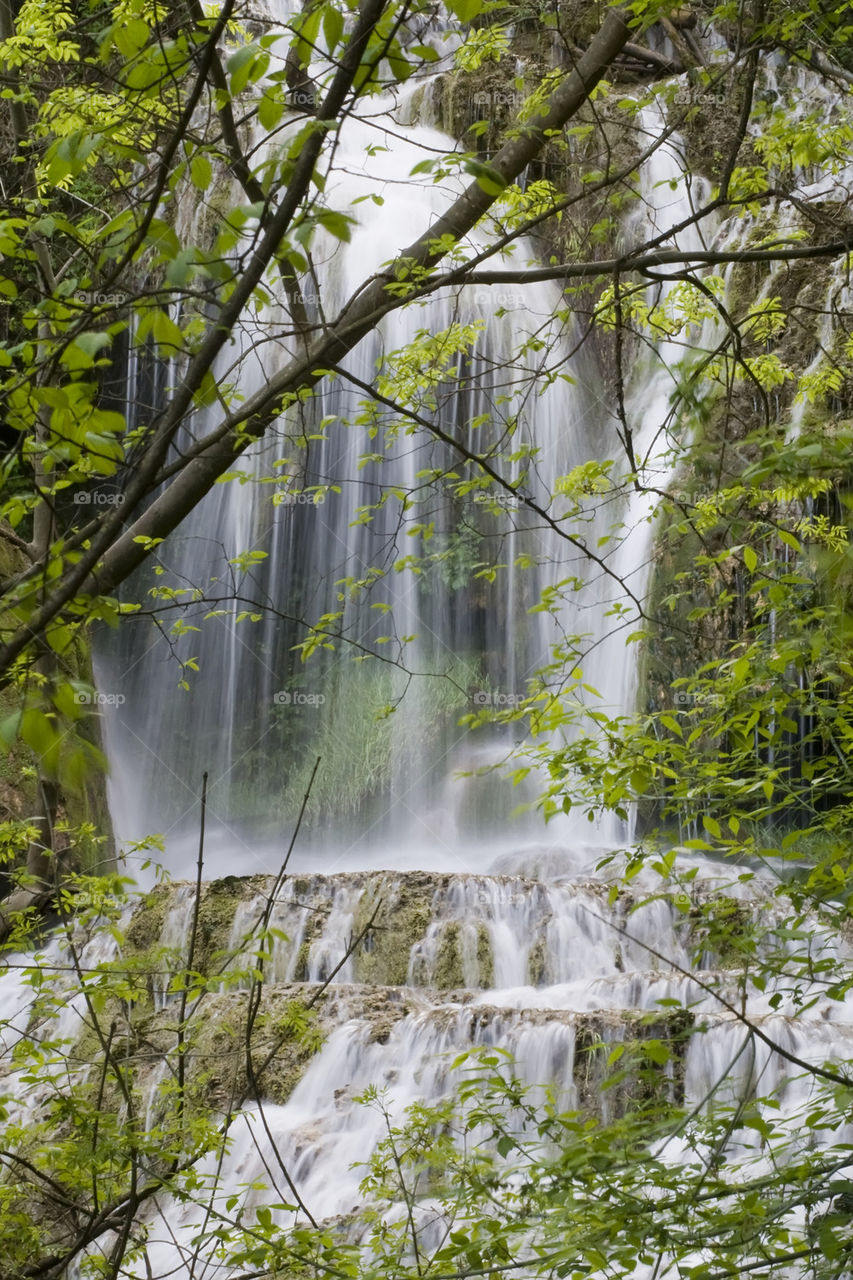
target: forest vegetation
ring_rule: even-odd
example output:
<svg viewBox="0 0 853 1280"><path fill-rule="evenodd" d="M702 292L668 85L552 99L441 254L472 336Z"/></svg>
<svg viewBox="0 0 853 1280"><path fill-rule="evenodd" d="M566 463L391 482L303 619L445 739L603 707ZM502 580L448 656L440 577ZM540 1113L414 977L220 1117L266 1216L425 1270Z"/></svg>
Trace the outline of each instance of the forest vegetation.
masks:
<svg viewBox="0 0 853 1280"><path fill-rule="evenodd" d="M850 989L853 694L850 525L853 20L848 6L812 0L638 0L626 5L555 0L307 0L300 6L192 0L0 0L0 444L0 706L4 961L1 999L0 1280L357 1277L843 1277L853 1272ZM388 784L393 717L419 666L424 651L388 602L397 580L449 602L452 615L509 617L507 581L517 573L529 619L563 619L590 580L601 584L604 634L565 627L523 689L500 695L497 660L459 658L421 727L424 741L453 723L523 743L498 786L535 787L542 820L614 821L621 836L600 858L585 911L614 975L647 956L649 1003L626 1011L551 1011L551 1068L524 1063L522 1023L470 994L498 987L499 948L475 909L433 923L457 888L451 876L292 878L287 864L313 811L338 802L351 817ZM162 884L137 896L111 848L101 725L110 706L91 665L103 637L159 634L171 648L176 699L204 675L199 645L224 616L247 639L270 623L293 664L278 707L307 704L302 675L344 655L381 714L329 721L318 767L304 720L273 718L270 743L299 755L280 870L268 878L204 880L206 773L190 813L201 826L194 886ZM424 1031L421 989L446 995L468 1040L428 1098L398 1110L377 1082L346 1103L379 1117L361 1159L359 1205L318 1216L275 1134L275 1117L362 999L366 1062ZM269 492L268 521L301 504L328 510L365 474L388 474L401 447L419 461L406 483L388 479L348 524L384 530L385 556L335 582L335 601L312 612L309 593L274 599L257 537L229 552L226 577L184 573L173 547L216 492ZM549 474L521 406L587 394L584 454ZM534 904L524 979L533 989L556 983L545 917L564 889L536 887L532 874L521 889ZM373 262L365 235L401 189L425 214ZM597 703L589 674L619 656L637 675L627 707ZM312 472L318 453L355 438L346 477ZM340 937L324 931L353 885L358 900ZM284 893L311 904L311 924L282 921ZM483 342L504 320L515 344L499 360ZM123 853L157 860L159 843L141 830ZM229 1173L253 1148L265 1167L258 1180ZM543 587L554 546L574 565ZM242 785L263 772L263 756L247 756ZM366 184L355 148L384 175ZM570 430L551 408L557 441Z"/></svg>

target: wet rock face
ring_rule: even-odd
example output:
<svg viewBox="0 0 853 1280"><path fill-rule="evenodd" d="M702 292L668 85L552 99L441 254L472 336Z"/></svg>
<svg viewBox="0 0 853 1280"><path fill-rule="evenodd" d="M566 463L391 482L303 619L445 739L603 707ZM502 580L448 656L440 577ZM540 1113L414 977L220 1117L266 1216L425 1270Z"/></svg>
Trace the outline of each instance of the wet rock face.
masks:
<svg viewBox="0 0 853 1280"><path fill-rule="evenodd" d="M568 1107L600 1115L609 1056L615 1045L631 1045L639 1068L635 1079L628 1077L606 1097L606 1111L617 1114L641 1101L651 1088L649 1062L643 1059L642 1044L652 1040L672 1046L673 1062L681 1060L681 1045L693 1022L680 1011L661 1013L653 1021L633 1012L611 1013L511 1008L472 1002L469 992L451 992L442 1003L410 989L346 984L328 988L300 983L280 985L265 991L253 1016L250 1063L247 1056L247 1020L251 992L209 994L205 1002L205 1016L196 1026L187 1060L189 1078L210 1105L222 1110L255 1097L287 1105L298 1086L326 1061L343 1054L335 1069L341 1088L354 1095L369 1087L393 1087L404 1076L432 1079L437 1096L451 1088L450 1062L461 1053L499 1047L516 1057L523 1082L529 1086L555 1084ZM146 1045L166 1040L176 1010L170 1000L146 1028ZM684 1090L678 1071L667 1078L657 1068L657 1087L677 1095ZM305 1021L294 1015L311 1003L311 1017Z"/></svg>
<svg viewBox="0 0 853 1280"><path fill-rule="evenodd" d="M731 968L708 972L717 938L747 942L751 918L771 908L748 887L721 888L709 871L679 912L661 899L658 881L647 900L612 891L604 881L539 880L517 875L364 872L346 875L222 880L203 885L198 903L195 884L184 883L156 889L112 937L100 933L77 951L85 972L105 961L141 984L134 998L114 997L102 1011L144 1124L168 1132L174 1125L175 1063L185 1065L180 1125L214 1114L229 1119L231 1140L221 1173L229 1192L267 1179L271 1149L277 1152L318 1220L351 1213L364 1202L359 1181L389 1122L402 1125L412 1103L448 1109L466 1081L476 1092L456 1105L488 1108L498 1076L533 1108L552 1107L583 1131L626 1116L640 1124L699 1105L732 1062L744 1061L732 1080L732 1097L747 1095L753 1068L742 1053L743 1026L707 993L713 982L736 1009L743 973ZM79 1044L78 1062L97 1061L98 1046L84 1006L62 1001L63 1035ZM779 1015L755 1013L772 1038L802 1055L808 1031ZM173 1201L165 1209L170 1231L197 1231L191 1205ZM773 1088L787 1068L768 1053L758 1066ZM57 939L54 960L74 991L74 970ZM837 1027L820 1022L826 1054L836 1042ZM109 1081L101 1103L119 1111L122 1101ZM16 1098L11 1064L3 1090Z"/></svg>
<svg viewBox="0 0 853 1280"><path fill-rule="evenodd" d="M360 984L380 988L514 992L513 1002L541 1003L535 992L561 985L586 994L583 1007L628 1008L636 1004L637 975L649 975L658 986L672 977L671 966L688 973L698 961L703 969L731 968L733 961L724 930L709 927L707 899L711 893L738 919L745 934L759 905L719 897L717 890L695 889L696 908L680 912L657 896L645 901L621 890L611 902L609 886L600 881L551 883L522 876L433 873L360 872L328 876L294 876L277 887L271 877L230 878L202 885L192 966L214 990L246 989L259 976L267 987L298 983ZM165 971L177 972L190 961L186 953L195 907L195 887L188 883L154 889L134 914L127 933L130 950L160 949Z"/></svg>
<svg viewBox="0 0 853 1280"><path fill-rule="evenodd" d="M364 1202L360 1184L366 1164L391 1125L405 1125L408 1107L483 1108L499 1095L521 1127L523 1106L555 1108L582 1132L622 1119L641 1125L700 1107L733 1063L731 1098L747 1097L758 1071L771 1089L784 1085L786 1064L769 1051L756 1065L741 1052L744 1030L736 1012L749 997L752 1022L766 1027L769 1039L802 1055L807 1035L822 1035L827 1054L840 1033L818 1009L819 1029L805 1028L772 1002L784 992L748 988L746 969L755 964L752 924L777 909L771 894L706 860L677 907L664 898L656 875L642 891L642 873L627 894L596 878L571 881L550 862L547 876L377 872L222 880L203 885L198 903L193 883L158 889L138 908L126 931L128 958L155 955L160 973L147 999L136 1004L132 1036L122 1008L111 1011L139 1093L139 1108L153 1125L167 1108L185 985L190 993L183 1051L188 1115L211 1111L236 1118L224 1175L229 1187L265 1181L264 1143L278 1153L318 1220L349 1215ZM175 1203L168 1219L195 1230L191 1213ZM824 945L816 928L809 934L818 959ZM194 957L187 953L193 931L198 941Z"/></svg>
<svg viewBox="0 0 853 1280"><path fill-rule="evenodd" d="M702 997L687 975L695 964L732 963L713 953L713 937L699 908L679 914L657 897L641 903L622 891L613 901L604 882L556 883L508 875L366 872L332 876L228 878L203 885L197 913L194 884L159 887L140 905L127 928L128 950L155 954L163 972L151 993L154 1009L144 1040L167 1043L180 1000L181 972L191 970L203 995L204 1015L197 1023L186 1061L207 1102L224 1109L254 1096L287 1105L296 1089L313 1087L322 1095L324 1072L335 1074L353 1095L369 1087L429 1079L437 1097L449 1089L448 1059L473 1050L501 1047L516 1057L525 1083L556 1086L568 1107L612 1117L662 1094L677 1102L684 1092L685 1051L694 1017L673 1004ZM748 904L720 898L743 918L745 929L752 907ZM602 1088L618 1057L622 1076L615 1088ZM186 954L195 921L196 955ZM346 1060L331 1065L335 1052Z"/></svg>
<svg viewBox="0 0 853 1280"><path fill-rule="evenodd" d="M548 885L523 877L379 872L286 879L271 903L274 881L261 878L231 879L202 886L193 967L209 979L219 976L230 986L244 984L266 927L265 980L272 983L337 981L396 986L475 990L544 985L624 972L626 951L641 945L621 935L627 913L634 905L626 894L609 906L603 884ZM156 889L139 908L129 928L129 941L139 949L158 943L179 964L194 907L194 886L175 885ZM643 932L644 920L671 935L671 946L682 955L669 911L658 906L643 910L633 923Z"/></svg>

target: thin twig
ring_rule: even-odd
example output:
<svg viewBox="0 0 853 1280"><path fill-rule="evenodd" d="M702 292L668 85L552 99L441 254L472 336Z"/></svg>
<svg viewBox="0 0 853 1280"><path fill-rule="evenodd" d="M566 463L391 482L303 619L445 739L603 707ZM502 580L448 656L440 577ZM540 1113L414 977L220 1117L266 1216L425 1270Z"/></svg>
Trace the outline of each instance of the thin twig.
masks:
<svg viewBox="0 0 853 1280"><path fill-rule="evenodd" d="M199 839L197 862L195 897L187 957L183 977L177 1032L177 1076L178 1092L177 1115L179 1127L183 1124L185 1109L185 1061L186 1055L185 1034L188 993L193 971L197 944L203 871L208 772L204 771L202 785Z"/></svg>

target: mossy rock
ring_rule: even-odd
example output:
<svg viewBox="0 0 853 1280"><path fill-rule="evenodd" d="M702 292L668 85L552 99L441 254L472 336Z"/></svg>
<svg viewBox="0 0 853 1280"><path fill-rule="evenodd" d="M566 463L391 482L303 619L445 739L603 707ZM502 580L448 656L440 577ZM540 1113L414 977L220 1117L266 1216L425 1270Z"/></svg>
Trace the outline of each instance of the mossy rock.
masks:
<svg viewBox="0 0 853 1280"><path fill-rule="evenodd" d="M575 1047L574 1079L579 1105L582 1110L611 1120L641 1108L647 1103L657 1104L668 1095L674 1107L683 1100L686 1047L695 1022L689 1011L679 1009L650 1019L648 1015L629 1013L621 1015L595 1014L584 1017L577 1025ZM611 1064L610 1055L621 1046L621 1055ZM654 1042L647 1050L643 1042Z"/></svg>
<svg viewBox="0 0 853 1280"><path fill-rule="evenodd" d="M364 938L354 957L355 981L400 987L408 982L411 949L426 935L432 915L431 906L436 880L426 873L414 873L410 875L369 881L359 903L355 928L357 933L363 932L376 911L378 900L383 899L374 924Z"/></svg>
<svg viewBox="0 0 853 1280"><path fill-rule="evenodd" d="M494 986L495 979L494 972L494 956L491 937L488 929L482 922L478 927L477 950L477 960L479 968L479 985L485 988L490 988Z"/></svg>
<svg viewBox="0 0 853 1280"><path fill-rule="evenodd" d="M173 890L171 885L161 884L152 889L142 900L135 910L128 925L125 935L126 942L134 952L145 951L154 945L160 938L167 913L173 901Z"/></svg>
<svg viewBox="0 0 853 1280"><path fill-rule="evenodd" d="M467 986L464 978L460 938L461 927L458 921L448 921L441 932L440 941L433 968L433 980L435 987L442 990Z"/></svg>

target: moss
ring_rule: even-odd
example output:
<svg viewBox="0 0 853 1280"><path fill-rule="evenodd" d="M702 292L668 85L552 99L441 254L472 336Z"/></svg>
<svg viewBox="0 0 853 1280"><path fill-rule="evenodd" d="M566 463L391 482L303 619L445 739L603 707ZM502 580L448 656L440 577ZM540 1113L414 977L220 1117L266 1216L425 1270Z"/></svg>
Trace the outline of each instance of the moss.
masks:
<svg viewBox="0 0 853 1280"><path fill-rule="evenodd" d="M198 928L193 969L208 978L217 978L224 970L235 913L242 902L256 893L263 878L228 877L203 886L198 918ZM188 889L187 884L174 883L157 886L144 898L132 916L125 936L132 953L149 951L158 944L169 912L175 905L179 891Z"/></svg>
<svg viewBox="0 0 853 1280"><path fill-rule="evenodd" d="M299 982L307 980L309 957L311 946L311 940L303 940L298 950L293 973L293 980Z"/></svg>
<svg viewBox="0 0 853 1280"><path fill-rule="evenodd" d="M481 987L488 988L494 986L494 959L491 938L488 928L482 922L478 927L477 950L477 958L479 970L479 982Z"/></svg>
<svg viewBox="0 0 853 1280"><path fill-rule="evenodd" d="M649 1019L648 1015L629 1013L618 1015L594 1014L585 1016L577 1022L573 1078L581 1110L612 1120L643 1107L648 1101L658 1106L663 1095L676 1105L683 1099L686 1045L694 1024L693 1015L680 1009ZM669 1061L661 1062L644 1050L644 1041L659 1041L669 1052ZM624 1045L622 1055L612 1064L608 1061L613 1048Z"/></svg>
<svg viewBox="0 0 853 1280"><path fill-rule="evenodd" d="M192 966L208 977L221 971L228 954L234 918L238 907L245 898L251 896L256 886L257 880L231 876L211 882L203 888L199 910L196 952Z"/></svg>
<svg viewBox="0 0 853 1280"><path fill-rule="evenodd" d="M252 1056L258 1087L263 1097L279 1104L287 1102L321 1045L324 1034L311 1025L300 1031L292 1015L294 1005L300 1016L304 1008L301 996L290 991L282 997L273 992L267 992L261 1007L262 1011L252 1038Z"/></svg>
<svg viewBox="0 0 853 1280"><path fill-rule="evenodd" d="M140 952L149 949L160 937L167 912L172 903L174 892L172 885L158 885L143 899L133 914L125 934L126 943L134 951Z"/></svg>
<svg viewBox="0 0 853 1280"><path fill-rule="evenodd" d="M434 965L433 976L434 985L440 990L465 987L460 941L460 924L455 921L450 921L442 929Z"/></svg>
<svg viewBox="0 0 853 1280"><path fill-rule="evenodd" d="M548 972L548 953L544 938L540 937L533 944L530 949L527 962L528 982L534 986L540 986L546 984Z"/></svg>
<svg viewBox="0 0 853 1280"><path fill-rule="evenodd" d="M325 998L320 998L316 1023L305 1017L305 995L315 993L295 985L265 991L254 1024L252 1038L252 1061L257 1091L263 1099L284 1105L321 1045L331 1023L323 1016ZM226 1110L253 1094L246 1068L246 1017L249 996L244 992L207 995L189 1029L187 1060L189 1088L201 1105ZM155 1058L175 1048L174 1006L146 1020L137 1029L138 1052L142 1065L150 1061L153 1049Z"/></svg>
<svg viewBox="0 0 853 1280"><path fill-rule="evenodd" d="M357 981L392 986L406 985L412 948L424 937L431 919L431 901L435 886L435 878L426 874L415 873L404 877L395 877L391 884L385 879L369 881L360 901L356 919L356 931L361 933L376 910L377 901L382 900L374 925L355 955L355 976Z"/></svg>

